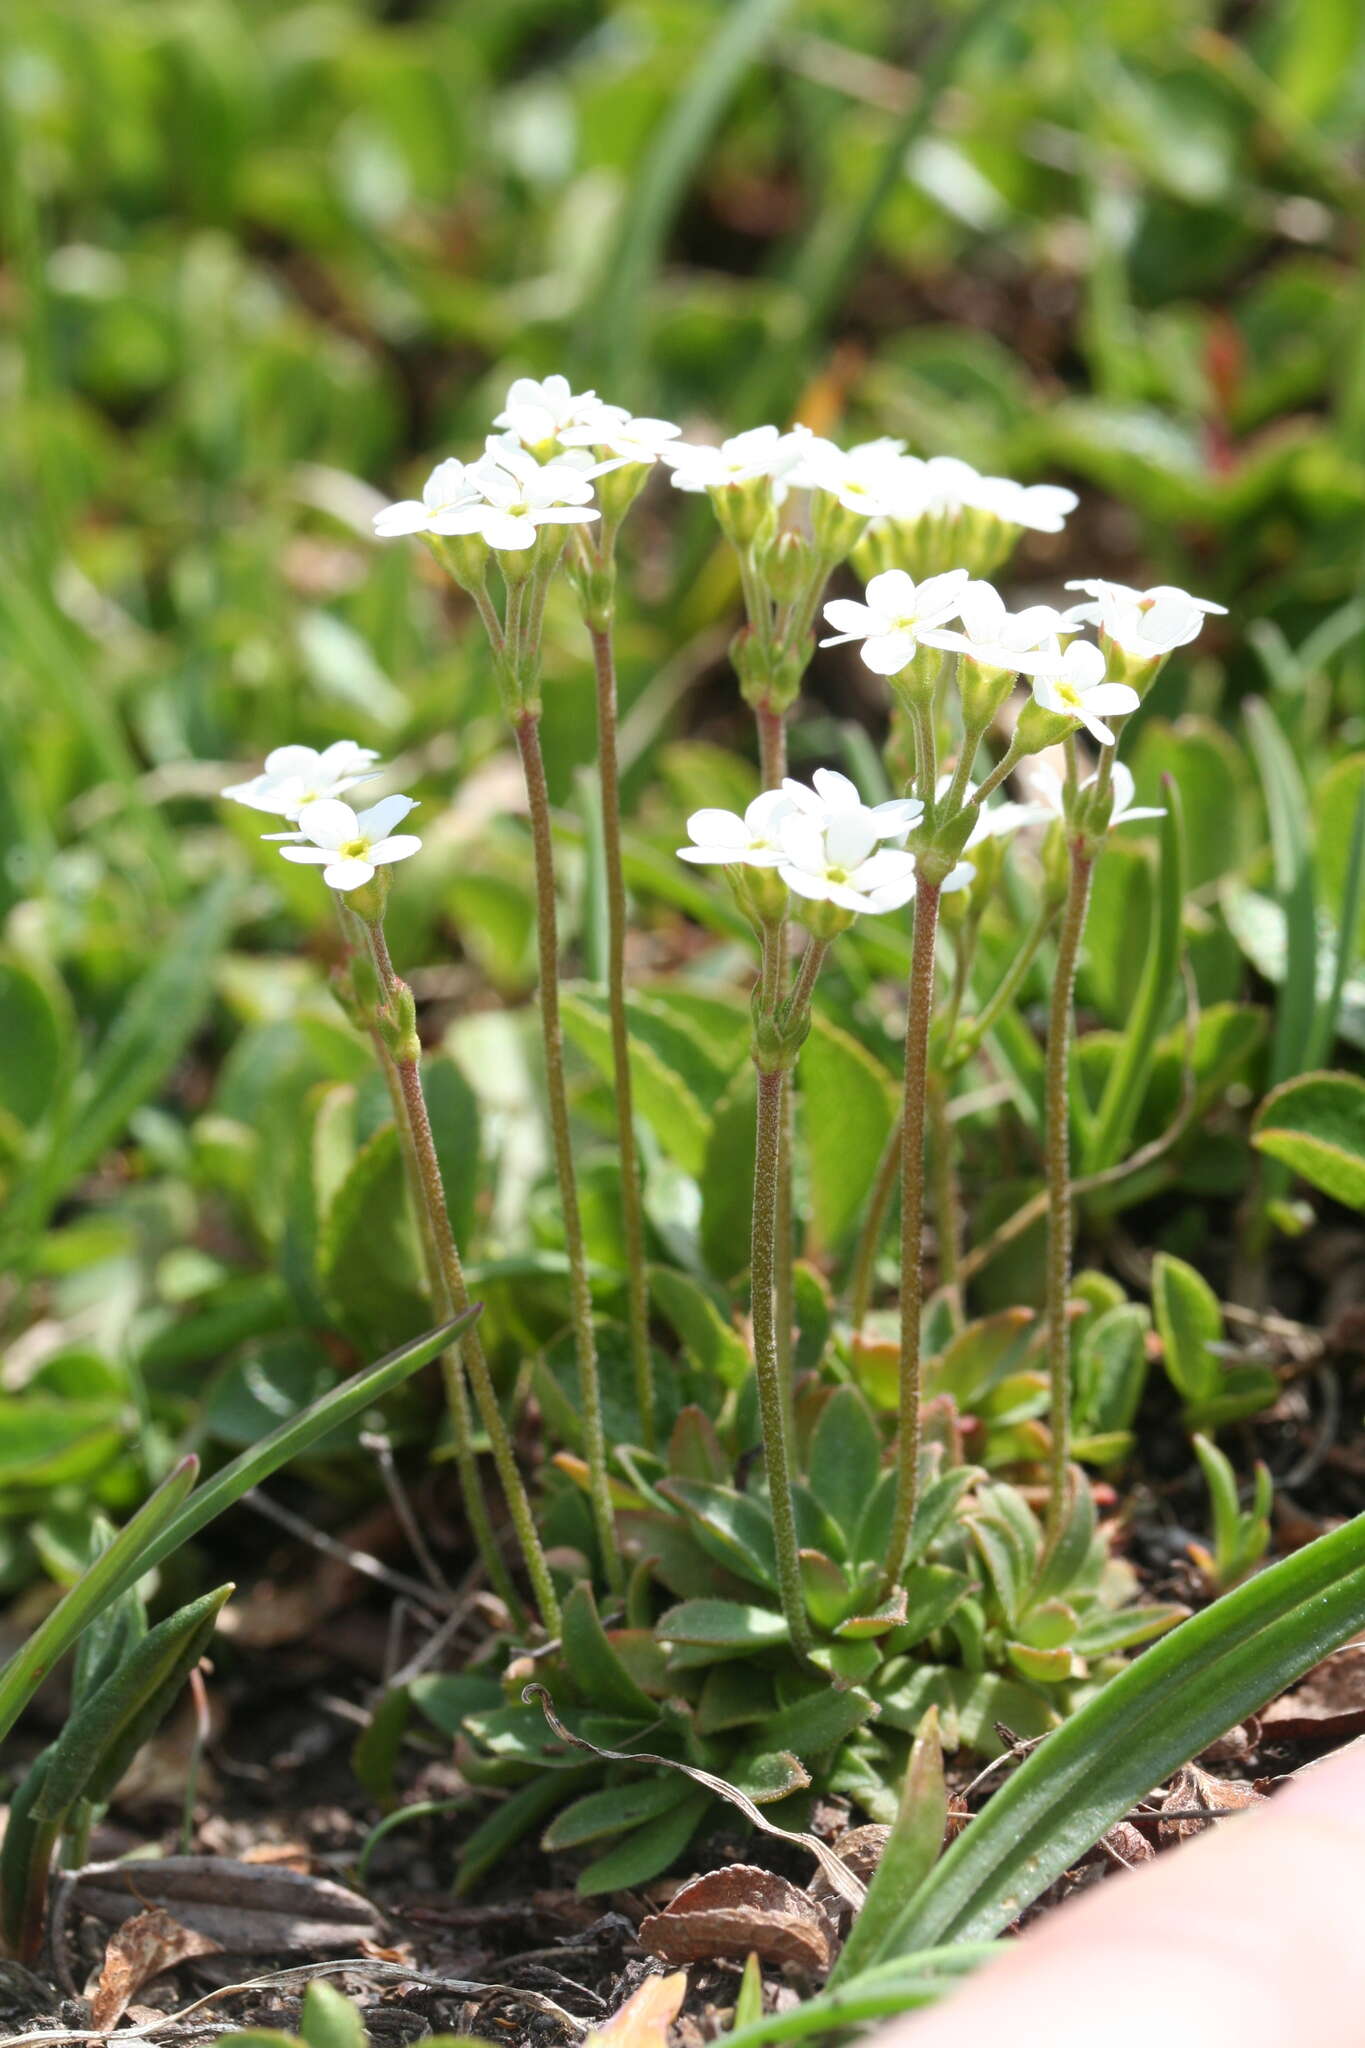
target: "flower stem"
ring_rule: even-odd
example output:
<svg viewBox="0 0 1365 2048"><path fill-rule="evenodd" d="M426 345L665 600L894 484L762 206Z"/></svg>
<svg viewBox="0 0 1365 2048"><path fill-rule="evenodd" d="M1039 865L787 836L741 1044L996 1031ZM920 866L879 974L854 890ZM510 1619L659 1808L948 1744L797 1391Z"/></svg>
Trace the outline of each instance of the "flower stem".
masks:
<svg viewBox="0 0 1365 2048"><path fill-rule="evenodd" d="M473 1529L481 1520L491 1546L472 1449L469 1414L460 1362L468 1373L543 1625L550 1637L560 1633L560 1608L476 1325L460 1339L458 1360L447 1353L442 1365L456 1439L456 1453ZM417 1057L390 1055L402 1111L399 1126L410 1183L416 1191L440 1285L438 1305L453 1317L471 1306L460 1256L450 1223ZM400 988L380 922L367 925L370 947L386 1003L393 1011Z"/></svg>
<svg viewBox="0 0 1365 2048"><path fill-rule="evenodd" d="M907 1012L901 1160L901 1250L898 1457L896 1501L883 1585L886 1595L898 1584L908 1548L918 1496L921 1431L921 1328L923 1297L924 1171L928 1050L934 990L935 954L940 888L921 878L914 901L914 925Z"/></svg>
<svg viewBox="0 0 1365 2048"><path fill-rule="evenodd" d="M633 1096L626 998L625 952L627 904L622 857L617 731L618 705L612 634L609 626L590 629L595 664L603 843L608 913L607 977L626 1261L628 1330L636 1396L645 1449L654 1450L656 1438L642 1186L633 1117Z"/></svg>
<svg viewBox="0 0 1365 2048"><path fill-rule="evenodd" d="M804 1656L810 1649L810 1638L802 1588L792 1491L786 1400L778 1354L774 1316L775 1257L785 1073L759 1071L757 1079L757 1122L751 1248L751 1306L757 1387L776 1555L779 1592L793 1647Z"/></svg>
<svg viewBox="0 0 1365 2048"><path fill-rule="evenodd" d="M539 711L527 705L516 714L514 729L522 763L532 829L535 871L541 1024L552 1135L570 1272L571 1311L577 1363L579 1397L592 1511L604 1571L612 1591L620 1591L623 1581L608 1482L604 1425L586 1255L571 1139L559 1004L556 891L550 805L539 733Z"/></svg>
<svg viewBox="0 0 1365 2048"><path fill-rule="evenodd" d="M1070 842L1070 881L1062 919L1053 978L1045 1068L1045 1151L1048 1209L1045 1313L1047 1329L1051 1446L1049 1462L1048 1541L1056 1540L1065 1506L1070 1443L1071 1378L1067 1305L1071 1273L1073 1219L1070 1171L1069 1084L1074 989L1080 947L1089 901L1094 858L1079 835Z"/></svg>
<svg viewBox="0 0 1365 2048"><path fill-rule="evenodd" d="M793 1368L794 1275L793 1182L795 1090L789 1080L783 1091L775 1225L776 1255L775 1310L778 1356L783 1387L789 1402ZM764 789L779 789L787 771L787 732L785 711L765 701L754 706L760 758L760 780ZM775 958L774 984L769 1003L775 1006L788 952L787 926L784 920Z"/></svg>

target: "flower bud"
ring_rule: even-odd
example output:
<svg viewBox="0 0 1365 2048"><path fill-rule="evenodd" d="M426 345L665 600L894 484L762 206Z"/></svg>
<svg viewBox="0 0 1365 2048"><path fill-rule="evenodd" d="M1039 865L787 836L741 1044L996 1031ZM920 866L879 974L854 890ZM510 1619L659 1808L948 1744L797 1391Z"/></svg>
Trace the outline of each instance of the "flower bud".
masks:
<svg viewBox="0 0 1365 2048"><path fill-rule="evenodd" d="M791 605L801 596L810 575L811 547L804 537L792 529L779 534L764 563L763 574L772 597L780 605Z"/></svg>
<svg viewBox="0 0 1365 2048"><path fill-rule="evenodd" d="M817 489L811 492L810 516L812 534L816 551L830 563L842 561L860 542L868 523L866 516L844 506L832 492Z"/></svg>
<svg viewBox="0 0 1365 2048"><path fill-rule="evenodd" d="M1030 698L1021 710L1010 751L1020 757L1040 753L1058 744L1077 729L1078 721L1066 715L1049 711Z"/></svg>
<svg viewBox="0 0 1365 2048"><path fill-rule="evenodd" d="M750 923L758 930L775 928L785 922L789 906L789 890L775 868L735 865L724 869L738 906Z"/></svg>
<svg viewBox="0 0 1365 2048"><path fill-rule="evenodd" d="M391 870L386 866L378 866L369 881L347 893L347 906L372 927L382 922L391 880Z"/></svg>
<svg viewBox="0 0 1365 2048"><path fill-rule="evenodd" d="M968 659L959 661L958 674L965 729L970 733L982 733L988 728L1012 693L1015 685L1016 671L987 667Z"/></svg>
<svg viewBox="0 0 1365 2048"><path fill-rule="evenodd" d="M421 535L435 558L459 586L470 591L480 591L486 583L490 552L482 537L476 534L449 536L426 533Z"/></svg>
<svg viewBox="0 0 1365 2048"><path fill-rule="evenodd" d="M604 523L612 527L619 523L641 492L650 474L652 464L628 462L601 475L595 481L595 490Z"/></svg>
<svg viewBox="0 0 1365 2048"><path fill-rule="evenodd" d="M770 479L759 477L744 482L711 486L708 492L722 530L736 547L748 547L759 538L766 520L775 520Z"/></svg>
<svg viewBox="0 0 1365 2048"><path fill-rule="evenodd" d="M795 898L791 906L791 915L817 939L831 940L849 928L854 922L854 913L829 901Z"/></svg>

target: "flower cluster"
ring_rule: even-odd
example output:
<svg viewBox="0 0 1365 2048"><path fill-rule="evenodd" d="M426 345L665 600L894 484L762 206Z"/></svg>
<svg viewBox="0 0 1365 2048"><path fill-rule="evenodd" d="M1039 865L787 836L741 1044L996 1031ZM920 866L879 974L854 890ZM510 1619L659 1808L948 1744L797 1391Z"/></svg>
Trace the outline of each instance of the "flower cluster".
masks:
<svg viewBox="0 0 1365 2048"><path fill-rule="evenodd" d="M702 809L687 819L691 844L678 850L680 858L696 864L773 870L792 893L810 902L825 902L852 914L881 914L904 906L915 892L915 857L904 848L907 838L924 814L920 799L904 798L867 806L852 780L831 769L816 769L811 787L787 777L779 789L762 792L741 816L722 809ZM966 864L951 886L964 886L973 872Z"/></svg>
<svg viewBox="0 0 1365 2048"><path fill-rule="evenodd" d="M373 880L377 868L407 858L419 850L422 841L415 835L393 832L417 805L415 799L395 794L358 813L341 798L343 793L377 774L378 753L348 740L335 742L322 751L298 744L277 748L268 755L262 772L245 782L226 786L221 793L226 799L288 820L295 830L261 835L268 840L281 841L280 852L287 861L323 866L323 880L336 891L349 892Z"/></svg>

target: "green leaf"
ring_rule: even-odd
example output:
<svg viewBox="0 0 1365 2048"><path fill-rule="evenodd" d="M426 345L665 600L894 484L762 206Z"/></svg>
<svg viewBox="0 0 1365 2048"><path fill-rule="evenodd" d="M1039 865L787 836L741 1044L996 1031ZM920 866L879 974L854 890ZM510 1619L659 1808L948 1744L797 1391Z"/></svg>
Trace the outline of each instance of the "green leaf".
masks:
<svg viewBox="0 0 1365 2048"><path fill-rule="evenodd" d="M652 1720L657 1712L656 1705L633 1679L611 1645L599 1617L591 1586L584 1580L575 1585L563 1605L562 1636L564 1660L574 1684L583 1700L599 1710Z"/></svg>
<svg viewBox="0 0 1365 2048"><path fill-rule="evenodd" d="M1146 1336L1150 1318L1139 1304L1122 1302L1098 1315L1085 1331L1076 1350L1076 1428L1083 1433L1101 1435L1128 1431L1134 1421L1147 1375Z"/></svg>
<svg viewBox="0 0 1365 2048"><path fill-rule="evenodd" d="M1147 938L1142 978L1097 1110L1084 1138L1084 1154L1087 1173L1118 1163L1127 1152L1179 975L1185 868L1182 800L1174 781L1165 780L1162 791L1167 813L1160 823L1160 857L1151 926Z"/></svg>
<svg viewBox="0 0 1365 2048"><path fill-rule="evenodd" d="M462 1733L466 1715L485 1712L497 1708L503 1701L502 1687L496 1679L472 1672L423 1674L410 1681L407 1689L413 1702L442 1733L455 1737Z"/></svg>
<svg viewBox="0 0 1365 2048"><path fill-rule="evenodd" d="M592 1896L640 1885L663 1873L682 1852L711 1804L711 1795L700 1787L689 1786L685 1795L674 1808L632 1832L606 1854L594 1860L580 1874L575 1887L581 1896Z"/></svg>
<svg viewBox="0 0 1365 2048"><path fill-rule="evenodd" d="M1312 812L1295 757L1269 706L1261 699L1250 699L1244 711L1266 799L1273 850L1276 900L1285 917L1288 948L1285 977L1280 987L1271 1055L1271 1081L1283 1081L1302 1069L1313 1034L1316 1003L1317 951L1314 868L1309 825Z"/></svg>
<svg viewBox="0 0 1365 2048"><path fill-rule="evenodd" d="M1287 1165L1295 1174L1349 1207L1365 1210L1365 1081L1345 1072L1319 1072L1286 1081L1268 1095L1256 1114L1252 1142L1259 1150Z"/></svg>
<svg viewBox="0 0 1365 2048"><path fill-rule="evenodd" d="M587 1767L577 1766L564 1772L542 1771L514 1789L466 1839L458 1860L455 1888L457 1895L465 1898L510 1850L565 1798L566 1792L582 1785L593 1774Z"/></svg>
<svg viewBox="0 0 1365 2048"><path fill-rule="evenodd" d="M741 1335L721 1312L712 1296L697 1281L673 1267L657 1265L649 1268L650 1293L654 1303L676 1332L692 1362L725 1387L740 1386L751 1371L751 1359Z"/></svg>
<svg viewBox="0 0 1365 2048"><path fill-rule="evenodd" d="M198 1472L198 1458L188 1455L173 1470L0 1671L0 1739L6 1735L42 1680L91 1623L111 1608L133 1587L147 1567L143 1560L169 1524L173 1523L191 1490Z"/></svg>
<svg viewBox="0 0 1365 2048"><path fill-rule="evenodd" d="M356 2006L325 1979L317 1978L310 1981L304 1994L299 2023L300 2040L309 2048L368 2048L368 2037Z"/></svg>
<svg viewBox="0 0 1365 2048"><path fill-rule="evenodd" d="M1194 1268L1170 1254L1158 1252L1153 1262L1151 1281L1153 1311L1164 1349L1166 1369L1173 1384L1188 1402L1203 1401L1217 1392L1222 1375L1219 1362L1212 1348L1223 1340L1223 1318L1217 1296Z"/></svg>
<svg viewBox="0 0 1365 2048"><path fill-rule="evenodd" d="M393 1686L381 1695L351 1750L351 1767L361 1787L375 1803L383 1807L392 1806L396 1797L395 1770L410 1717L411 1697L406 1686Z"/></svg>
<svg viewBox="0 0 1365 2048"><path fill-rule="evenodd" d="M364 1352L412 1336L425 1325L429 1312L420 1293L418 1251L408 1204L400 1139L394 1124L381 1127L359 1151L333 1199L323 1225L319 1245L319 1276L329 1310L345 1334Z"/></svg>
<svg viewBox="0 0 1365 2048"><path fill-rule="evenodd" d="M760 1503L731 1488L671 1477L659 1489L683 1509L701 1544L716 1559L743 1578L772 1590L776 1589L776 1565L771 1517Z"/></svg>
<svg viewBox="0 0 1365 2048"><path fill-rule="evenodd" d="M716 1107L701 1173L702 1202L701 1245L707 1267L718 1279L730 1281L746 1271L749 1264L755 1158L756 1116L756 1083L751 1063L739 1072Z"/></svg>
<svg viewBox="0 0 1365 2048"><path fill-rule="evenodd" d="M850 1555L871 1494L877 1485L882 1465L882 1440L867 1404L857 1388L845 1385L836 1389L822 1408L812 1439L808 1462L810 1489L846 1537Z"/></svg>
<svg viewBox="0 0 1365 2048"><path fill-rule="evenodd" d="M68 1029L42 980L19 960L0 961L0 1045L5 1049L0 1064L0 1107L24 1126L34 1126L52 1110L62 1068Z"/></svg>
<svg viewBox="0 0 1365 2048"><path fill-rule="evenodd" d="M613 1785L587 1794L561 1809L542 1836L542 1847L548 1852L563 1851L622 1833L668 1813L689 1799L694 1787L683 1775L669 1773Z"/></svg>
<svg viewBox="0 0 1365 2048"><path fill-rule="evenodd" d="M1267 1569L1177 1628L1114 1678L1046 1739L994 1796L904 1906L878 1947L878 1959L940 1942L979 1939L1006 1927L1137 1802L1193 1755L1293 1682L1365 1624L1365 1517L1360 1517Z"/></svg>
<svg viewBox="0 0 1365 2048"><path fill-rule="evenodd" d="M47 1154L15 1208L22 1223L30 1228L43 1223L53 1203L94 1163L125 1128L132 1113L156 1091L200 1025L211 996L215 963L229 931L236 885L226 877L208 889L151 966L135 984L87 1068L80 1088L72 1091Z"/></svg>
<svg viewBox="0 0 1365 2048"><path fill-rule="evenodd" d="M632 1033L630 1048L631 1070L636 1112L653 1130L665 1152L691 1175L701 1174L710 1131L710 1120L694 1092L654 1047ZM560 998L566 1034L608 1082L614 1078L614 1060L610 1030L604 1011L580 991L566 988Z"/></svg>
<svg viewBox="0 0 1365 2048"><path fill-rule="evenodd" d="M905 1898L913 1894L929 1875L941 1851L948 1817L948 1799L937 1710L930 1706L916 1735L901 1791L896 1816L868 1890L829 1980L834 1986L855 1976L863 1965L876 1959L895 1923Z"/></svg>
<svg viewBox="0 0 1365 2048"><path fill-rule="evenodd" d="M809 1168L809 1210L813 1248L816 1255L838 1249L859 1221L896 1116L896 1099L889 1076L857 1040L817 1013L798 1060L799 1110Z"/></svg>
<svg viewBox="0 0 1365 2048"><path fill-rule="evenodd" d="M666 1611L655 1625L655 1634L664 1642L714 1650L718 1657L755 1654L784 1644L788 1639L787 1625L781 1614L774 1610L725 1600L701 1598L682 1602Z"/></svg>

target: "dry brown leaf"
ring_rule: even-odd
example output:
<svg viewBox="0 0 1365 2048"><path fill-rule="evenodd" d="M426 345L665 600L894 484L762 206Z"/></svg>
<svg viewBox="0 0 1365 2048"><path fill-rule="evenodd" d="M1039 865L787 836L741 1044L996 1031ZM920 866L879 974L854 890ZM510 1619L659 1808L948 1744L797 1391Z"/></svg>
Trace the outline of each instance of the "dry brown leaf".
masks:
<svg viewBox="0 0 1365 2048"><path fill-rule="evenodd" d="M1266 1738L1281 1741L1341 1742L1365 1732L1365 1644L1355 1643L1319 1664L1291 1691L1282 1695L1263 1711L1261 1719Z"/></svg>
<svg viewBox="0 0 1365 2048"><path fill-rule="evenodd" d="M654 1975L644 1980L608 2020L587 2034L582 2048L666 2048L669 2030L678 2017L687 1989L686 1970L678 1970L666 1976Z"/></svg>
<svg viewBox="0 0 1365 2048"><path fill-rule="evenodd" d="M144 1908L162 1907L184 1926L205 1935L223 1951L234 1956L302 1952L356 1952L363 1941L379 1941L385 1932L380 1916L367 1901L330 1880L302 1874L291 1869L211 1857L174 1857L127 1863L88 1866L75 1881L70 1898L73 1908L116 1927Z"/></svg>
<svg viewBox="0 0 1365 2048"><path fill-rule="evenodd" d="M1160 1811L1192 1816L1205 1813L1216 1815L1239 1811L1260 1802L1265 1796L1247 1782L1218 1779L1192 1763L1184 1765L1171 1781L1168 1792L1160 1803ZM1162 1822L1157 1833L1163 1843L1174 1843L1205 1832L1208 1824L1195 1816Z"/></svg>
<svg viewBox="0 0 1365 2048"><path fill-rule="evenodd" d="M191 1957L220 1952L219 1943L203 1933L182 1924L162 1908L136 1913L118 1928L108 1942L91 2009L91 2025L96 2032L113 2028L139 1990L156 1976Z"/></svg>
<svg viewBox="0 0 1365 2048"><path fill-rule="evenodd" d="M757 1867L734 1864L684 1884L662 1912L648 1917L639 1925L640 1944L669 1963L678 1964L722 1958L744 1961L752 1951L771 1964L790 1964L808 1974L825 1974L833 1961L835 1942L830 1918L819 1902L784 1878Z"/></svg>
<svg viewBox="0 0 1365 2048"><path fill-rule="evenodd" d="M1108 1852L1111 1859L1130 1866L1155 1860L1155 1849L1138 1828L1128 1821L1120 1821L1110 1828L1102 1838L1102 1849Z"/></svg>
<svg viewBox="0 0 1365 2048"><path fill-rule="evenodd" d="M306 1876L313 1866L310 1852L304 1845L293 1842L262 1842L247 1847L242 1853L240 1860L251 1865L290 1869Z"/></svg>

